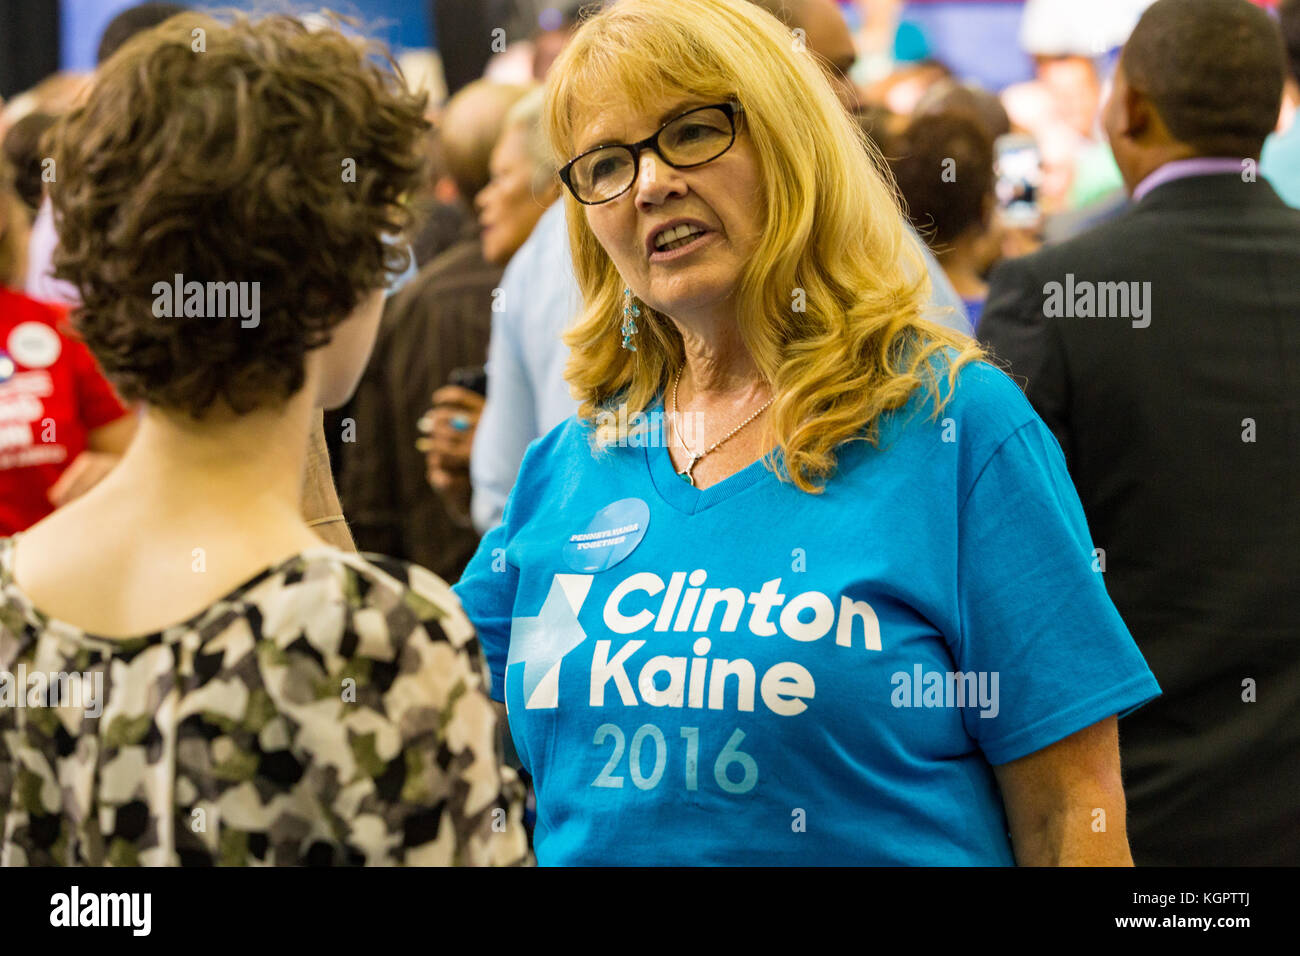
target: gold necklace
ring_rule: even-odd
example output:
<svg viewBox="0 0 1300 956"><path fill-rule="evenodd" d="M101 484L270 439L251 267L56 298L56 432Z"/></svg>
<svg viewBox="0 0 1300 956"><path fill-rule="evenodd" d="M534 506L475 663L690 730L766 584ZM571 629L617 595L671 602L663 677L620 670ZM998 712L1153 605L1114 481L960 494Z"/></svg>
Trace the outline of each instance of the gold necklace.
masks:
<svg viewBox="0 0 1300 956"><path fill-rule="evenodd" d="M676 472L680 477L693 487L695 486L692 471L699 461L732 437L761 414L774 401L774 395L748 418L703 452L696 453L686 444L677 426L677 392L682 370L680 368L675 376L672 393L672 411L671 416L674 432L683 449L690 457L690 461L683 470Z"/></svg>

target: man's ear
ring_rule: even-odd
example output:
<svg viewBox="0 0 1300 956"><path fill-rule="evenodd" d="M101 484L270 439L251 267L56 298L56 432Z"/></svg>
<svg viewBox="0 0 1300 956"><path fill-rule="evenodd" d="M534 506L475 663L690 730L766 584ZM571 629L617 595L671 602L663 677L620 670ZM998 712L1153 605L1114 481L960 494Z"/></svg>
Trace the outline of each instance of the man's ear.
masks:
<svg viewBox="0 0 1300 956"><path fill-rule="evenodd" d="M1151 132L1156 122L1155 108L1150 99L1143 93L1130 85L1125 88L1122 99L1121 131L1125 138L1138 142Z"/></svg>

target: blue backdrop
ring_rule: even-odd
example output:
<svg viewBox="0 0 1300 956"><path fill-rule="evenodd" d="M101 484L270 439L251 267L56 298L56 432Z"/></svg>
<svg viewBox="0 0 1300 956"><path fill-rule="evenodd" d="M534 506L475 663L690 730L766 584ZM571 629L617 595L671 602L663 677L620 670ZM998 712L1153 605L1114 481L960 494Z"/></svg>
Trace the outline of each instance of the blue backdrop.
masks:
<svg viewBox="0 0 1300 956"><path fill-rule="evenodd" d="M263 11L308 12L326 7L358 18L367 28L367 33L386 42L398 53L405 49L435 46L429 0L318 0L314 2L294 2L283 0L227 0L217 3L190 2L190 6L197 8L232 8ZM61 0L61 66L66 69L90 70L95 66L95 54L103 29L112 17L139 0Z"/></svg>
<svg viewBox="0 0 1300 956"><path fill-rule="evenodd" d="M921 31L927 40L931 55L947 64L959 77L977 80L987 88L997 91L1010 84L1029 79L1034 75L1032 60L1019 48L1018 35L1024 3L1007 0L927 0L920 2L913 0L904 7L903 19Z"/></svg>

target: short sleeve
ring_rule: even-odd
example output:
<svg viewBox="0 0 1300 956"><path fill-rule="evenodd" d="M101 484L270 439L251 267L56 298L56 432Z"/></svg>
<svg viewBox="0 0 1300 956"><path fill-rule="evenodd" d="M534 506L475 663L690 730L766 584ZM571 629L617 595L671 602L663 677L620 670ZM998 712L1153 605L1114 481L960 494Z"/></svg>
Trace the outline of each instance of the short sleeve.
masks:
<svg viewBox="0 0 1300 956"><path fill-rule="evenodd" d="M1109 716L1127 713L1160 694L1160 688L1105 589L1103 555L1094 553L1084 514L1057 441L1037 416L1017 429L993 452L972 483L958 518L958 597L961 627L952 650L962 672L986 673L996 691L997 709L986 717L972 707L964 712L967 729L993 765L1005 763L1033 753Z"/></svg>
<svg viewBox="0 0 1300 956"><path fill-rule="evenodd" d="M338 655L320 654L330 664L327 685L350 687L335 718L296 707L300 721L294 747L308 779L335 780L345 785L315 787L341 841L370 864L449 865L512 865L529 858L523 820L524 791L514 772L502 764L496 713L487 698L474 633L449 588L423 567L375 558L389 577L357 582Z"/></svg>
<svg viewBox="0 0 1300 956"><path fill-rule="evenodd" d="M454 589L479 636L491 679L490 695L495 701L504 702L505 676L514 603L519 580L519 570L506 560L505 549L508 536L508 525L504 522L488 532Z"/></svg>

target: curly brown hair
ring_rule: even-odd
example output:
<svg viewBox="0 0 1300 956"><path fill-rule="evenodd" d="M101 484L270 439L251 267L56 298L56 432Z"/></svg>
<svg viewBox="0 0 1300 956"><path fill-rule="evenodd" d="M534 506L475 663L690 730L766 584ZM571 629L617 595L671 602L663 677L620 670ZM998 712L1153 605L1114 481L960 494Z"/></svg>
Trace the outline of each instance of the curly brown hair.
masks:
<svg viewBox="0 0 1300 956"><path fill-rule="evenodd" d="M987 203L995 188L994 142L977 119L961 111L918 115L890 145L893 157L890 162L909 217L916 229L936 252L942 252L970 229L983 224ZM950 170L955 174L950 178L944 174Z"/></svg>
<svg viewBox="0 0 1300 956"><path fill-rule="evenodd" d="M187 12L133 38L102 66L89 98L54 129L56 179L50 190L60 237L54 274L75 283L83 300L73 322L123 397L189 413L197 420L219 401L238 414L291 397L305 382L304 355L330 340L330 331L353 311L363 296L409 263L405 243L391 241L410 226L403 196L420 182L425 96L408 92L390 56L371 59L376 49L333 28L311 29L290 16L253 19L235 13L225 20ZM259 283L260 321L250 329L235 318L156 317L154 286L180 274L186 281Z"/></svg>

